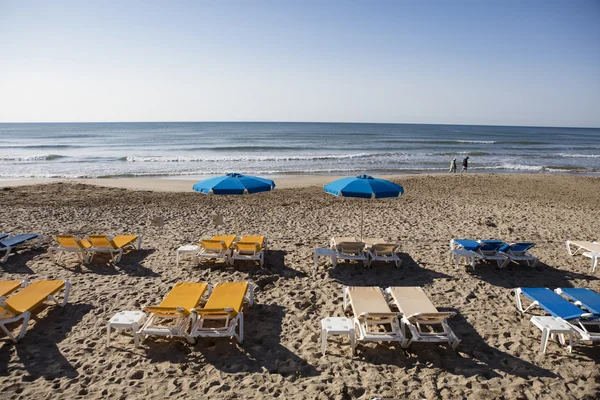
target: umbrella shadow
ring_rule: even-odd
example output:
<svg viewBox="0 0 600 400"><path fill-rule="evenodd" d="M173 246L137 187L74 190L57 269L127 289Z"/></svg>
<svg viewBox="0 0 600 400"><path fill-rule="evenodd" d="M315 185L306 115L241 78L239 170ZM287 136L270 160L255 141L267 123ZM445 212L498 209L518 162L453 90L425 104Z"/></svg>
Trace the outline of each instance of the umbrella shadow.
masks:
<svg viewBox="0 0 600 400"><path fill-rule="evenodd" d="M29 374L22 379L26 381L32 381L40 377L51 379L64 377L73 378L79 375L76 368L67 360L57 345L68 336L72 329L94 306L88 304L77 303L64 305L66 307L48 306L53 308L45 316L41 317L34 316L35 326L27 331L26 335L15 345L8 337L0 350L0 374L12 374L13 370L24 369ZM11 357L15 352L22 367L18 365L11 365Z"/></svg>
<svg viewBox="0 0 600 400"><path fill-rule="evenodd" d="M600 278L579 273L558 269L550 266L544 263L540 262L533 268L523 265L511 264L504 268L500 268L495 265L479 265L473 269L467 267L470 274L493 285L509 289L520 287L547 287L552 289L562 287L573 287L572 280L598 280Z"/></svg>
<svg viewBox="0 0 600 400"><path fill-rule="evenodd" d="M365 268L362 263L352 263L338 262L337 266L330 269L328 273L331 278L346 286L377 286L381 287L398 286L424 286L431 283L436 279L456 279L449 275L429 269L424 268L418 263L407 253L398 253L403 262L400 268L395 267L394 263L388 263L378 262L369 268Z"/></svg>

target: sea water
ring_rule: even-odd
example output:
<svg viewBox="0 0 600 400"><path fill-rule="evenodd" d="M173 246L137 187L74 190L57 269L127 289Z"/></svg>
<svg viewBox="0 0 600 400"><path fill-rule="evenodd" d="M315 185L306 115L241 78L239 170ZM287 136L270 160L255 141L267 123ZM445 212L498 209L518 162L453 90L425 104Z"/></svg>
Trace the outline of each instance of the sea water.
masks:
<svg viewBox="0 0 600 400"><path fill-rule="evenodd" d="M361 173L380 175L390 174L446 172L455 157L460 172L463 157L469 156L469 172L506 172L600 174L600 128L574 128L393 124L331 123L265 123L180 122L172 123L0 123L0 178L85 177L120 177L139 176L186 177L234 172L273 176L307 174L353 175Z"/></svg>

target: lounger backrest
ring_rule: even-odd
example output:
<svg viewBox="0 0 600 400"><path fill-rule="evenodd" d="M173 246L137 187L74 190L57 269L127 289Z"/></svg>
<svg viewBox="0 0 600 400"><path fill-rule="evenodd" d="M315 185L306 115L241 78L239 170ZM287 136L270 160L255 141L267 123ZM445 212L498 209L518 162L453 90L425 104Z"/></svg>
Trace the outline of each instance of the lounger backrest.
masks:
<svg viewBox="0 0 600 400"><path fill-rule="evenodd" d="M205 283L189 282L178 282L164 298L158 307L147 307L147 310L163 314L171 314L178 308L182 309L184 314L188 315L191 313L191 309L197 307L200 302L203 295L209 286Z"/></svg>
<svg viewBox="0 0 600 400"><path fill-rule="evenodd" d="M497 240L480 240L479 243L480 243L479 250L486 253L491 252L497 252L499 248L505 244L503 241Z"/></svg>
<svg viewBox="0 0 600 400"><path fill-rule="evenodd" d="M430 313L428 314L438 313L437 309L430 300L421 287L391 287L390 292L398 309L407 317L419 313Z"/></svg>
<svg viewBox="0 0 600 400"><path fill-rule="evenodd" d="M206 250L220 252L224 251L230 248L237 236L231 235L217 235L208 240L201 240L202 247Z"/></svg>
<svg viewBox="0 0 600 400"><path fill-rule="evenodd" d="M13 247L24 243L30 240L37 238L39 236L36 234L22 234L18 235L12 236L1 241L0 242L0 248L7 247Z"/></svg>
<svg viewBox="0 0 600 400"><path fill-rule="evenodd" d="M395 252L398 246L397 244L383 243L376 243L371 246L371 251L375 253L376 254L391 254Z"/></svg>
<svg viewBox="0 0 600 400"><path fill-rule="evenodd" d="M481 244L476 241L471 239L454 239L453 242L458 246L466 250L474 251L478 249L480 245Z"/></svg>
<svg viewBox="0 0 600 400"><path fill-rule="evenodd" d="M573 245L580 247L588 251L599 253L600 253L600 244L588 241L571 241L570 244Z"/></svg>
<svg viewBox="0 0 600 400"><path fill-rule="evenodd" d="M235 244L236 248L239 253L248 253L255 254L259 252L263 248L264 244L265 236L243 236L239 242Z"/></svg>
<svg viewBox="0 0 600 400"><path fill-rule="evenodd" d="M116 246L108 236L104 235L90 235L88 238L90 242L94 248L103 248L114 249L118 248Z"/></svg>
<svg viewBox="0 0 600 400"><path fill-rule="evenodd" d="M507 252L509 251L513 253L518 253L518 254L527 252L530 249L535 246L535 243L531 242L516 242L518 243L505 244L501 246L498 250L498 251Z"/></svg>
<svg viewBox="0 0 600 400"><path fill-rule="evenodd" d="M31 311L45 301L49 296L54 294L60 290L65 286L65 282L61 280L48 280L44 281L37 281L30 284L15 294L6 299L5 303L8 310L16 315L21 314L26 311Z"/></svg>
<svg viewBox="0 0 600 400"><path fill-rule="evenodd" d="M123 248L131 244L137 240L138 240L139 236L137 235L117 235L119 236L115 236L112 240L112 245L116 248Z"/></svg>
<svg viewBox="0 0 600 400"><path fill-rule="evenodd" d="M600 316L600 294L590 289L586 288L561 288L560 290L568 297L575 301L581 302L581 305L592 313Z"/></svg>
<svg viewBox="0 0 600 400"><path fill-rule="evenodd" d="M244 300L248 290L249 285L248 282L224 282L216 285L211 294L204 307L198 310L200 312L216 312L221 311L227 308L230 308L237 313L241 312Z"/></svg>
<svg viewBox="0 0 600 400"><path fill-rule="evenodd" d="M585 312L548 288L522 288L521 290L522 294L534 301L538 302L539 306L553 316L559 318L566 320L578 319Z"/></svg>
<svg viewBox="0 0 600 400"><path fill-rule="evenodd" d="M61 247L65 248L74 249L78 248L83 249L92 247L91 243L85 239L80 240L71 235L57 235L57 241Z"/></svg>
<svg viewBox="0 0 600 400"><path fill-rule="evenodd" d="M360 253L364 250L365 244L362 242L342 242L337 244L337 248L339 253L346 254L356 254Z"/></svg>
<svg viewBox="0 0 600 400"><path fill-rule="evenodd" d="M353 311L355 316L359 316L364 313L370 313L379 314L392 313L382 292L379 287L348 287L348 295L350 298Z"/></svg>
<svg viewBox="0 0 600 400"><path fill-rule="evenodd" d="M17 280L11 280L7 281L0 281L0 297L5 297L16 290L22 285L21 281Z"/></svg>

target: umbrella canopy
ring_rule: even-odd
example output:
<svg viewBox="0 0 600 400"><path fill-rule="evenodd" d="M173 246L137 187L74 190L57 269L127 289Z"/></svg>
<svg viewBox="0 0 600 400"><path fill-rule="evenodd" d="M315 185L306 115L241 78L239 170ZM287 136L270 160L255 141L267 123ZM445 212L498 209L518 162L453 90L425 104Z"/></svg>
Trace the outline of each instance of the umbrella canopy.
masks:
<svg viewBox="0 0 600 400"><path fill-rule="evenodd" d="M334 181L324 186L325 192L342 197L369 198L383 198L398 197L404 193L403 187L387 180L378 179L367 175L359 175L361 176L344 178Z"/></svg>
<svg viewBox="0 0 600 400"><path fill-rule="evenodd" d="M258 177L244 175L237 173L229 173L225 175L207 179L199 182L193 186L193 190L199 192L206 194L223 195L239 195L256 193L270 191L275 187L275 183L271 180Z"/></svg>

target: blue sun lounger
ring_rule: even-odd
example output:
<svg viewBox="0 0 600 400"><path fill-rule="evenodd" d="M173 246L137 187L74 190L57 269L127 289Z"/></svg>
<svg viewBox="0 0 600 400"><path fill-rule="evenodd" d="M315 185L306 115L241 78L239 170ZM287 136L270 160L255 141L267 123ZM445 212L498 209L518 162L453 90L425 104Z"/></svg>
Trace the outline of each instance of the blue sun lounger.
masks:
<svg viewBox="0 0 600 400"><path fill-rule="evenodd" d="M547 312L553 317L567 322L581 338L579 341L593 341L600 340L600 315L592 312L586 312L574 304L547 288L517 288L515 291L515 300L517 309L523 314L532 308L538 306ZM521 295L525 296L533 302L524 309L522 304Z"/></svg>
<svg viewBox="0 0 600 400"><path fill-rule="evenodd" d="M471 239L452 239L450 242L451 251L458 249L462 249L471 253L471 264L474 268L477 261L484 261L486 262L495 261L499 267L504 267L511 260L506 256L498 253L499 249L506 244L500 240L480 240L476 241Z"/></svg>
<svg viewBox="0 0 600 400"><path fill-rule="evenodd" d="M10 236L0 241L0 252L4 251L5 253L3 257L0 261L0 263L6 262L12 249L31 241L37 238L36 248L39 248L42 240L42 235L34 234L19 234L21 235Z"/></svg>
<svg viewBox="0 0 600 400"><path fill-rule="evenodd" d="M577 305L582 307L592 313L596 315L600 315L600 294L590 289L586 288L559 288L554 290L558 294L562 294L566 297L572 301Z"/></svg>
<svg viewBox="0 0 600 400"><path fill-rule="evenodd" d="M0 241L8 237L10 235L6 234L0 234Z"/></svg>
<svg viewBox="0 0 600 400"><path fill-rule="evenodd" d="M513 262L519 263L520 262L525 262L528 266L533 267L538 263L539 259L528 251L537 244L530 242L515 242L517 243L504 244L498 249L498 253L507 257L509 260L506 264Z"/></svg>

